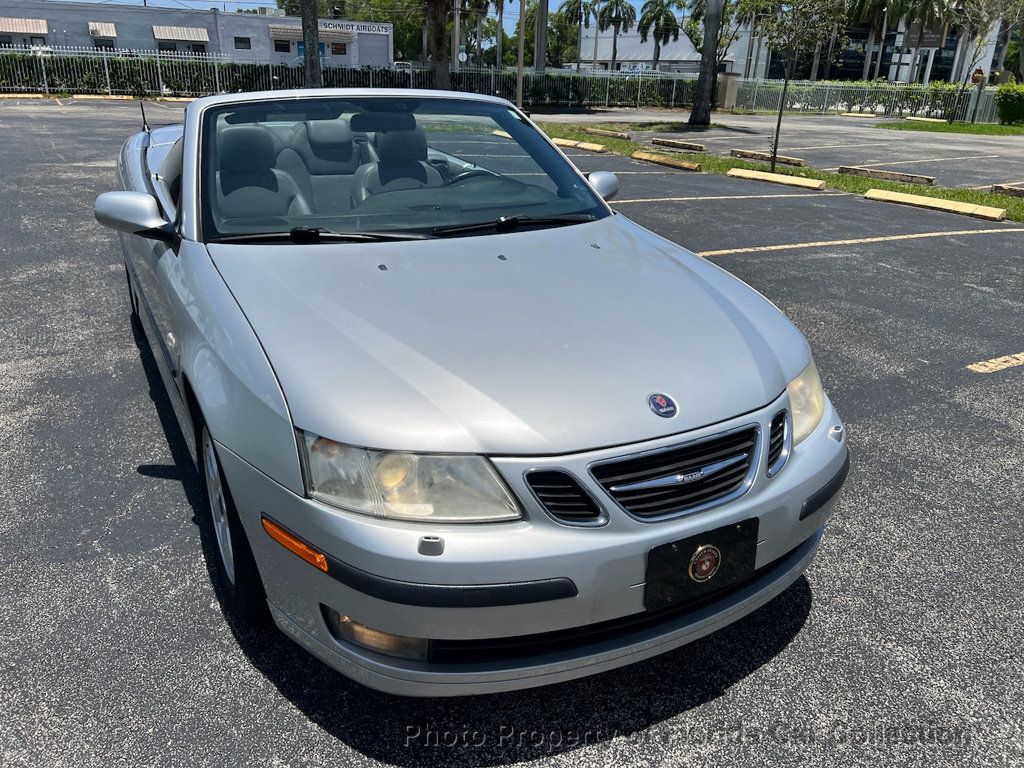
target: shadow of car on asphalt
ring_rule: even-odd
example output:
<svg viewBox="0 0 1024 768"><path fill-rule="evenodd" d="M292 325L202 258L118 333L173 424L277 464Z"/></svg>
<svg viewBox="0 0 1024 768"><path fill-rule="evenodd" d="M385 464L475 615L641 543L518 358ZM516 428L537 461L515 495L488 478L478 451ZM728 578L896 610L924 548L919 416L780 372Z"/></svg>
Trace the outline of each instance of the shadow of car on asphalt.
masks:
<svg viewBox="0 0 1024 768"><path fill-rule="evenodd" d="M314 658L270 624L255 626L241 624L225 611L225 618L246 658L297 708L322 729L369 758L402 766L493 766L552 756L615 739L642 744L649 727L713 700L782 652L803 627L813 602L809 581L803 576L784 593L740 621L680 649L620 669L577 680L522 691L453 698L405 698L379 692L357 684ZM199 476L176 420L152 352L136 321L132 329L156 409L178 473L141 465L137 471L148 476L179 479L193 510L209 575L218 601L224 606L224 589L218 572L216 543L205 507ZM680 739L678 732L664 738Z"/></svg>

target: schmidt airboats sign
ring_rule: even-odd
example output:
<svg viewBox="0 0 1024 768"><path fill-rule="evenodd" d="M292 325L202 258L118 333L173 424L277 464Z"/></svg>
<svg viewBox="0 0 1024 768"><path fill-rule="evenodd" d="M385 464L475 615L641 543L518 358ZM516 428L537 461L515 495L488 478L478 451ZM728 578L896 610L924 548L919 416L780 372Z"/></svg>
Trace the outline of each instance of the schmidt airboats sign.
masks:
<svg viewBox="0 0 1024 768"><path fill-rule="evenodd" d="M359 23L343 21L327 20L321 20L319 24L320 31L339 31L343 32L389 34L392 26L390 23Z"/></svg>

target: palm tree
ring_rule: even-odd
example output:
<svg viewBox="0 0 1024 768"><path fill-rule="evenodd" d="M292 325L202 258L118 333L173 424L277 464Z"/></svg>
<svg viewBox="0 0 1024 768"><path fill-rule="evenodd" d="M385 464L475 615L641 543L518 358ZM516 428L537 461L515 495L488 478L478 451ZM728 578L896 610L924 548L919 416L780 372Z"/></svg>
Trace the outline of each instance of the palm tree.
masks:
<svg viewBox="0 0 1024 768"><path fill-rule="evenodd" d="M426 0L427 6L427 27L428 47L434 88L445 90L450 89L450 81L448 47L446 25L449 6L448 0Z"/></svg>
<svg viewBox="0 0 1024 768"><path fill-rule="evenodd" d="M504 36L503 17L503 12L504 0L494 0L494 4L496 9L498 25L498 31L496 43L497 47L496 54L496 67L499 71L503 69L504 65L503 56L503 40Z"/></svg>
<svg viewBox="0 0 1024 768"><path fill-rule="evenodd" d="M869 34L865 49L864 61L862 71L862 80L870 80L870 71L872 63L872 57L871 53L877 34L881 31L879 58L880 59L885 46L883 20L886 16L886 8L888 0L854 0L850 9L850 17L853 22L869 22Z"/></svg>
<svg viewBox="0 0 1024 768"><path fill-rule="evenodd" d="M671 41L677 41L680 33L679 21L673 12L677 10L682 10L684 6L681 0L646 0L641 10L641 14L638 23L638 29L643 43L647 42L648 35L652 34L654 42L654 52L652 68L657 71L661 52L661 47Z"/></svg>
<svg viewBox="0 0 1024 768"><path fill-rule="evenodd" d="M913 48L914 56L907 79L912 82L916 80L919 58L918 53L922 45L925 31L927 27L931 27L940 22L948 22L954 15L953 7L954 3L949 0L897 0L890 4L889 10L892 18L904 18L906 25L916 24L918 28L917 40ZM903 52L910 48L904 32L897 69L897 78L902 67Z"/></svg>
<svg viewBox="0 0 1024 768"><path fill-rule="evenodd" d="M599 17L599 27L603 32L609 28L613 28L613 42L610 66L611 71L615 70L617 59L617 39L620 32L628 33L636 22L636 9L629 0L606 0Z"/></svg>
<svg viewBox="0 0 1024 768"><path fill-rule="evenodd" d="M576 72L580 72L580 61L584 27L589 28L591 5L587 0L564 0L559 9L566 23L578 26L578 47L576 59Z"/></svg>

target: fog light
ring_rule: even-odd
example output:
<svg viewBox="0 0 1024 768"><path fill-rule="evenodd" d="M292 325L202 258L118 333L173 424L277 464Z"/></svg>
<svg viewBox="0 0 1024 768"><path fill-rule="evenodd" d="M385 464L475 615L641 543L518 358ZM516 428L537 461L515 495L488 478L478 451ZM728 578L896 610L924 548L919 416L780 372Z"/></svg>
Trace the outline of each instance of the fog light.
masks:
<svg viewBox="0 0 1024 768"><path fill-rule="evenodd" d="M353 620L349 617L323 606L323 612L333 635L337 638L385 655L414 660L427 660L429 641L425 639L396 635L369 627Z"/></svg>

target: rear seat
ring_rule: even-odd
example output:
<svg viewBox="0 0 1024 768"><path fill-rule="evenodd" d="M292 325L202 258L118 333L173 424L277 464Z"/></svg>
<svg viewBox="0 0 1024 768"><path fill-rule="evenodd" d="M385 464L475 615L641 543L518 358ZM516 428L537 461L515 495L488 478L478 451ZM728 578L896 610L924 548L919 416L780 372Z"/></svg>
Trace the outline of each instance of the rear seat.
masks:
<svg viewBox="0 0 1024 768"><path fill-rule="evenodd" d="M292 136L278 156L277 167L293 178L304 196L311 204L315 213L330 213L351 208L354 173L363 164L374 160L366 136L354 134L346 118L339 119L306 121L297 125Z"/></svg>

